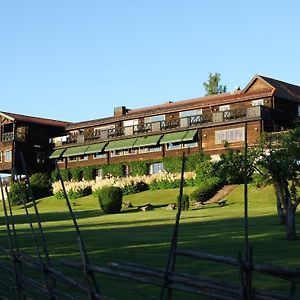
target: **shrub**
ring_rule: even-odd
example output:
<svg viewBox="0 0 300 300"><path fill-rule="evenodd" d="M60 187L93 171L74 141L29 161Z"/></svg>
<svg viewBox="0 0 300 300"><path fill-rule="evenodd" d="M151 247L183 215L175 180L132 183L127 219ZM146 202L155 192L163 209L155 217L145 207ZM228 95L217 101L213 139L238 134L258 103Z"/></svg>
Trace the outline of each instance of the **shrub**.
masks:
<svg viewBox="0 0 300 300"><path fill-rule="evenodd" d="M185 211L189 210L190 205L189 200L189 196L187 194L183 194L182 196L181 203L181 209L183 210L187 210ZM180 198L178 195L177 201L179 202Z"/></svg>
<svg viewBox="0 0 300 300"><path fill-rule="evenodd" d="M115 164L103 165L102 169L103 171L103 176L112 175L110 176L119 177L123 177L125 175L124 172L124 168L123 164L119 163L121 164Z"/></svg>
<svg viewBox="0 0 300 300"><path fill-rule="evenodd" d="M263 169L262 172L264 173L255 172L252 176L252 184L259 188L272 184L272 180L267 171Z"/></svg>
<svg viewBox="0 0 300 300"><path fill-rule="evenodd" d="M74 199L86 196L92 194L92 182L80 181L82 182L66 181L64 184L67 194L70 199ZM56 182L52 184L54 196L59 199L63 199L64 197L63 191L60 182Z"/></svg>
<svg viewBox="0 0 300 300"><path fill-rule="evenodd" d="M196 168L196 176L197 174L196 181L197 183L201 183L201 182L206 180L212 177L215 177L216 168L216 164L214 163L209 159L205 159L198 164Z"/></svg>
<svg viewBox="0 0 300 300"><path fill-rule="evenodd" d="M68 169L62 169L60 170L61 178L64 180L62 181L66 181L70 180L70 173Z"/></svg>
<svg viewBox="0 0 300 300"><path fill-rule="evenodd" d="M202 203L207 201L211 198L211 196L212 198L219 188L221 184L219 178L215 177L213 177L203 181L199 184L197 189L192 192L190 196L192 201L193 200Z"/></svg>
<svg viewBox="0 0 300 300"><path fill-rule="evenodd" d="M168 157L163 159L164 168L167 172L172 173L180 173L182 168L182 157Z"/></svg>
<svg viewBox="0 0 300 300"><path fill-rule="evenodd" d="M32 190L33 195L35 199L38 199L49 196L52 194L52 188L50 180L49 174L45 173L34 173L29 179Z"/></svg>
<svg viewBox="0 0 300 300"><path fill-rule="evenodd" d="M81 181L82 177L82 172L81 168L74 168L70 169L71 178L73 181L77 181L77 182Z"/></svg>
<svg viewBox="0 0 300 300"><path fill-rule="evenodd" d="M56 169L52 171L51 174L51 182L54 182L59 180L58 170Z"/></svg>
<svg viewBox="0 0 300 300"><path fill-rule="evenodd" d="M148 185L144 182L140 181L142 182L133 183L122 188L123 194L124 195L134 194L137 193L148 190L149 189Z"/></svg>
<svg viewBox="0 0 300 300"><path fill-rule="evenodd" d="M92 190L91 187L87 186L89 187L81 188L83 189L72 190L72 189L67 192L69 198L71 199L75 199L90 195L92 194Z"/></svg>
<svg viewBox="0 0 300 300"><path fill-rule="evenodd" d="M13 183L10 185L10 189L8 194L9 200L11 205L14 206L18 205L23 204L23 200L25 203L29 201L29 197L26 185L23 183Z"/></svg>
<svg viewBox="0 0 300 300"><path fill-rule="evenodd" d="M130 175L134 176L138 176L145 175L148 173L148 163L145 161L138 161L136 162L131 162L129 163L130 171Z"/></svg>
<svg viewBox="0 0 300 300"><path fill-rule="evenodd" d="M83 176L84 180L91 181L89 180L93 180L95 179L95 175L94 168L90 166L86 166L88 167L84 167L83 170Z"/></svg>
<svg viewBox="0 0 300 300"><path fill-rule="evenodd" d="M198 154L195 154L187 156L186 162L185 169L187 172L195 171L196 170L198 165L204 161L210 160L210 157L205 155L202 153Z"/></svg>
<svg viewBox="0 0 300 300"><path fill-rule="evenodd" d="M105 187L100 190L98 194L98 197L100 205L104 213L109 214L115 213L119 213L121 209L122 205L122 189L118 187L114 187L112 186L110 187Z"/></svg>

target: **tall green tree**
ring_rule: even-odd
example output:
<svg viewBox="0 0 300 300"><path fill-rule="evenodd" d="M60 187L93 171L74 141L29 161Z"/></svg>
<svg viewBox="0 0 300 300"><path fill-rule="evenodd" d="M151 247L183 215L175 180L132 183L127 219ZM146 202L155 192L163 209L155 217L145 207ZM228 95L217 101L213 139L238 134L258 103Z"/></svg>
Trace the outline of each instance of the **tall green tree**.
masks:
<svg viewBox="0 0 300 300"><path fill-rule="evenodd" d="M211 95L213 95L221 93L226 92L227 88L226 85L222 86L221 84L220 86L221 76L219 73L209 73L209 77L207 81L203 83L203 85L206 91L206 96Z"/></svg>
<svg viewBox="0 0 300 300"><path fill-rule="evenodd" d="M256 149L257 153L257 165L263 166L271 177L273 185L275 189L277 201L277 210L279 218L281 224L285 224L286 230L286 235L287 239L297 239L295 221L297 208L300 202L300 197L299 193L300 185L300 128L296 128L285 132L278 133L275 135L270 134L262 137L259 145Z"/></svg>

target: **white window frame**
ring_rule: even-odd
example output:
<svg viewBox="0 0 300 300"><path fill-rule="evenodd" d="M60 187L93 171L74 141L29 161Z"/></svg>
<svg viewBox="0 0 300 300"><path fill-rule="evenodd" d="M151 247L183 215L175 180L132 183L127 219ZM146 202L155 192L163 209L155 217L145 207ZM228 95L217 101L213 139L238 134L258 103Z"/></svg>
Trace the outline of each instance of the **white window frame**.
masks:
<svg viewBox="0 0 300 300"><path fill-rule="evenodd" d="M139 150L131 148L129 149L115 150L111 151L111 157L120 156L124 156L137 154Z"/></svg>
<svg viewBox="0 0 300 300"><path fill-rule="evenodd" d="M264 99L258 99L256 100L252 100L251 105L254 106L263 106L264 104Z"/></svg>
<svg viewBox="0 0 300 300"><path fill-rule="evenodd" d="M12 162L12 150L5 150L4 153L4 158L5 162ZM8 158L10 159L7 159Z"/></svg>
<svg viewBox="0 0 300 300"><path fill-rule="evenodd" d="M239 127L237 128L227 129L223 130L215 131L215 144L222 144L225 142L231 143L238 142L243 142L245 139L245 128L243 127Z"/></svg>
<svg viewBox="0 0 300 300"><path fill-rule="evenodd" d="M146 147L140 147L138 151L139 155L140 154L151 152L160 152L162 150L162 146L148 146Z"/></svg>
<svg viewBox="0 0 300 300"><path fill-rule="evenodd" d="M3 153L4 152L0 151L0 163L2 163L3 159Z"/></svg>

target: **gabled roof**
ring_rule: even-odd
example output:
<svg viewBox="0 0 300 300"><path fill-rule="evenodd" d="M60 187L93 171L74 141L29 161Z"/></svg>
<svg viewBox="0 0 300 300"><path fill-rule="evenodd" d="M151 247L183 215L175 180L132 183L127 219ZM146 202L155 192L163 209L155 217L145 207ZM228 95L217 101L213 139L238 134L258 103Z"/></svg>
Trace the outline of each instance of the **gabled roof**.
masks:
<svg viewBox="0 0 300 300"><path fill-rule="evenodd" d="M270 84L275 88L275 95L281 98L293 100L300 101L300 86L295 85L285 82L271 78L270 78L263 76L259 76L263 79Z"/></svg>
<svg viewBox="0 0 300 300"><path fill-rule="evenodd" d="M244 94L249 92L255 87L256 87L256 91L261 90L268 90L272 91L272 95L281 98L294 101L300 101L300 86L295 85L275 79L260 75L257 75L253 77L253 78L245 88L242 92Z"/></svg>
<svg viewBox="0 0 300 300"><path fill-rule="evenodd" d="M44 118L29 116L14 113L6 112L0 112L0 116L1 115L6 118L11 120L12 121L19 121L23 122L32 123L43 125L58 127L65 127L71 124L72 123L68 122L56 120Z"/></svg>

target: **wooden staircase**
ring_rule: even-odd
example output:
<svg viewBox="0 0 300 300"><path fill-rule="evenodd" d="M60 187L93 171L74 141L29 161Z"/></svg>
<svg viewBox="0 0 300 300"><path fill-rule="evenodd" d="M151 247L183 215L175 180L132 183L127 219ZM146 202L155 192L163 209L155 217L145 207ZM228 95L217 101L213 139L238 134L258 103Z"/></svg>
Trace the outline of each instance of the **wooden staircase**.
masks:
<svg viewBox="0 0 300 300"><path fill-rule="evenodd" d="M232 191L238 186L237 184L234 184L230 185L226 185L221 188L212 198L205 202L205 204L216 203L221 200L223 199Z"/></svg>

